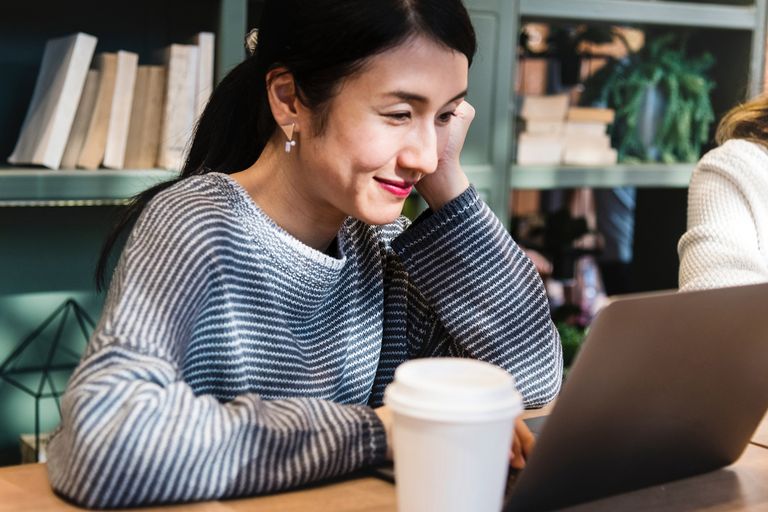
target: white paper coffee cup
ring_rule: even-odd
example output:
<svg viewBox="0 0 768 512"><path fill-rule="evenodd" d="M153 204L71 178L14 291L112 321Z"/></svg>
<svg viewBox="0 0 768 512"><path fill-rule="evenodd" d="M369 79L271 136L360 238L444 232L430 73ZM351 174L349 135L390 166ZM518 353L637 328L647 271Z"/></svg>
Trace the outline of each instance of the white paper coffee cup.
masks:
<svg viewBox="0 0 768 512"><path fill-rule="evenodd" d="M386 389L384 400L393 413L393 447L399 512L441 511L446 512L498 512L501 508L515 419L522 410L522 398L515 388L513 377L501 368L476 360L456 358L433 358L408 361L397 368L394 380Z"/></svg>

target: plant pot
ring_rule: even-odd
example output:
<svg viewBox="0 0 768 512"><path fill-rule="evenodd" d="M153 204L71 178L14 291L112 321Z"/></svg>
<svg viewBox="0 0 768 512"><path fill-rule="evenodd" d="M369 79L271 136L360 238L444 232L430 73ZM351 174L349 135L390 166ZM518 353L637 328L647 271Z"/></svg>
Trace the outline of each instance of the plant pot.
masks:
<svg viewBox="0 0 768 512"><path fill-rule="evenodd" d="M667 104L667 100L660 88L656 85L649 85L643 94L639 110L637 129L638 137L644 148L645 160L650 161L658 161L660 158L660 151L656 142L658 133L662 125L665 109Z"/></svg>

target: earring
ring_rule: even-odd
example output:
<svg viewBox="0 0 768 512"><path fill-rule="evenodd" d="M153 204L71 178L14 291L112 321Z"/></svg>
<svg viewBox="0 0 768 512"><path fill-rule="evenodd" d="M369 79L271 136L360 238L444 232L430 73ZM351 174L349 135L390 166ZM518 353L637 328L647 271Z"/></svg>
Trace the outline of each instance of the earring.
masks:
<svg viewBox="0 0 768 512"><path fill-rule="evenodd" d="M295 123L292 123L290 126L286 125L280 127L283 131L288 139L285 143L285 152L290 154L292 148L296 146L296 142L293 138L294 131L295 127Z"/></svg>

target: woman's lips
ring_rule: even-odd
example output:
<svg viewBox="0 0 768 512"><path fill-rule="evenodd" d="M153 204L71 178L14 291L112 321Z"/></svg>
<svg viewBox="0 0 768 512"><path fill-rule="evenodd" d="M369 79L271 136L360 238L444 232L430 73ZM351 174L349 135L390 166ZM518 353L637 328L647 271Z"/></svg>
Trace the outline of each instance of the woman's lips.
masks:
<svg viewBox="0 0 768 512"><path fill-rule="evenodd" d="M391 180L375 177L374 178L382 188L399 198L405 198L409 196L412 190L414 184L399 180Z"/></svg>

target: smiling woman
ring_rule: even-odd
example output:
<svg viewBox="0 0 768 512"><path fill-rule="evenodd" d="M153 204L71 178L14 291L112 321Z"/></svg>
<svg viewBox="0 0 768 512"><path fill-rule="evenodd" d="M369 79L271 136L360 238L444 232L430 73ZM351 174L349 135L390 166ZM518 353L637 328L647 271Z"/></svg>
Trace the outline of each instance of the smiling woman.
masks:
<svg viewBox="0 0 768 512"><path fill-rule="evenodd" d="M381 400L398 364L415 357L444 356L472 357L490 362L512 373L527 406L541 406L554 398L561 383L562 353L538 273L468 182L458 158L474 111L465 100L468 71L475 49L474 32L461 0L267 0L256 47L217 87L201 117L181 177L139 194L105 248L98 271L102 281L110 249L122 229L133 226L111 282L104 313L62 401L62 422L50 441L48 468L53 489L77 503L94 508L219 498L277 491L378 463L389 455L389 413ZM404 202L415 186L430 208L412 223L400 215Z"/></svg>

